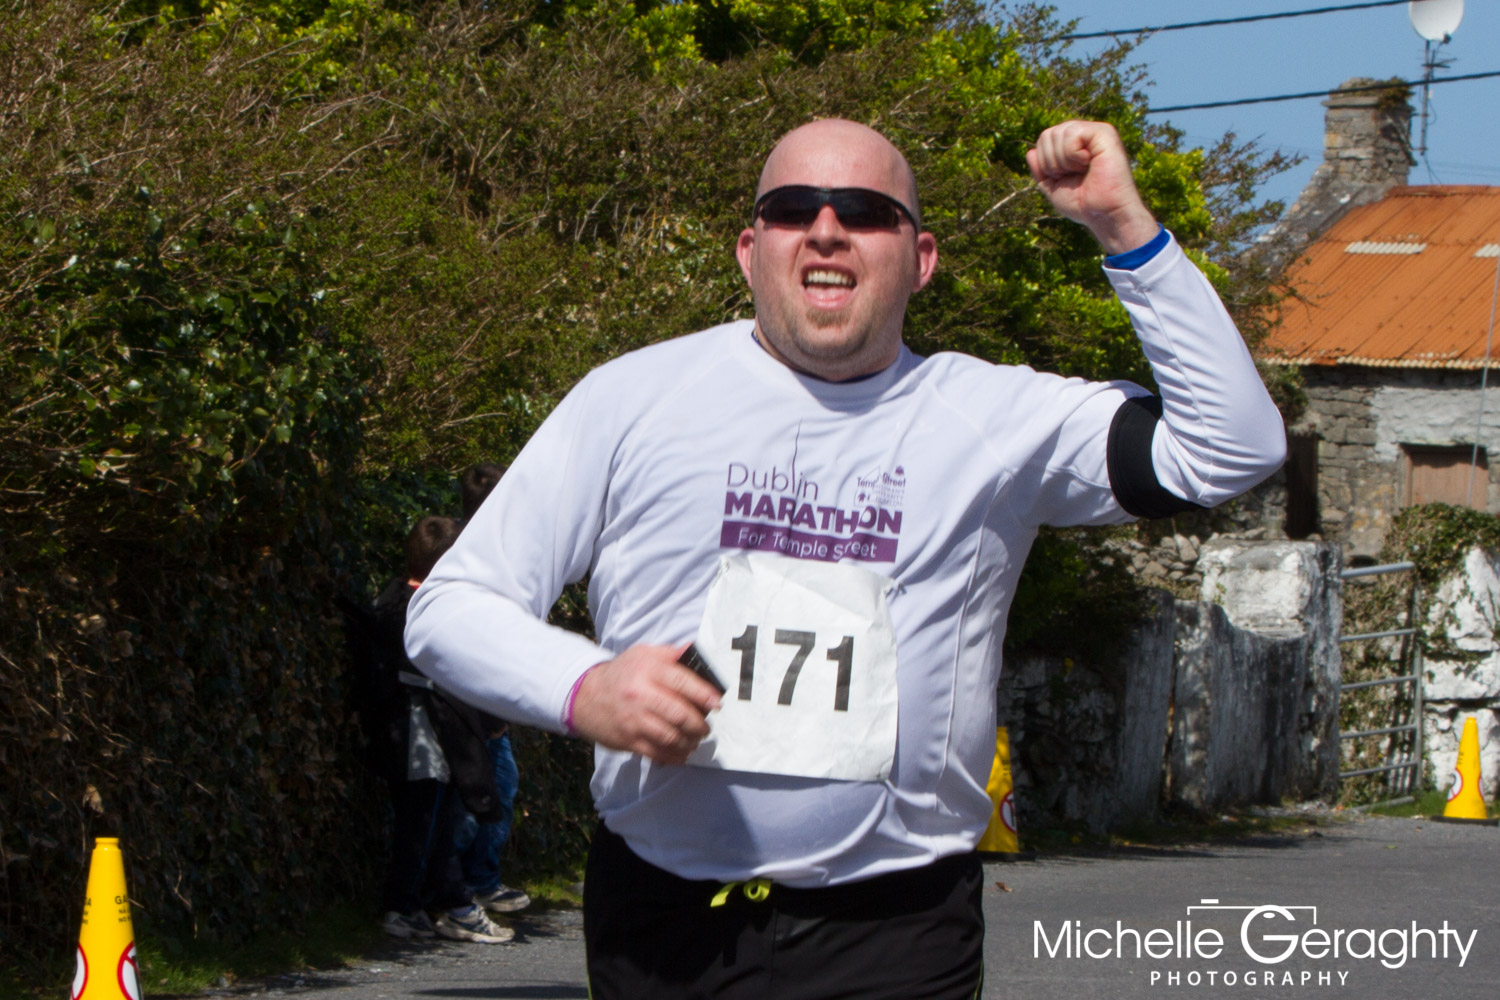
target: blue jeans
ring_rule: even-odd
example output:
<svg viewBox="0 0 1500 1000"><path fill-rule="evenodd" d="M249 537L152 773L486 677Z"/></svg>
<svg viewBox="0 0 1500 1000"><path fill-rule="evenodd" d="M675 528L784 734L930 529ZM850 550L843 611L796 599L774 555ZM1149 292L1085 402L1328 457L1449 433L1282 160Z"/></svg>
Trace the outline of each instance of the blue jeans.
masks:
<svg viewBox="0 0 1500 1000"><path fill-rule="evenodd" d="M458 851L464 881L475 895L493 892L501 885L500 860L509 837L514 813L514 802L518 787L519 776L508 733L489 739L487 744L503 814L500 820L489 823L480 823L468 813L455 832L455 845Z"/></svg>

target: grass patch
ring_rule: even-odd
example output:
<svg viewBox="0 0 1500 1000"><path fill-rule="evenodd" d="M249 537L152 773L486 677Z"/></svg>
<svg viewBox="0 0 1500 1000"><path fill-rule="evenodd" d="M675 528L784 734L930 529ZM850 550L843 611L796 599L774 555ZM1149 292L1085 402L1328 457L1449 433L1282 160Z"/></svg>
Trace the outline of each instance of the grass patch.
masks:
<svg viewBox="0 0 1500 1000"><path fill-rule="evenodd" d="M1420 817L1441 816L1446 805L1447 793L1443 790L1430 790L1417 797L1415 801L1387 806L1377 806L1368 811L1372 815L1399 817ZM1486 803L1487 814L1491 819L1500 814L1493 803Z"/></svg>
<svg viewBox="0 0 1500 1000"><path fill-rule="evenodd" d="M299 929L258 933L252 940L236 945L213 944L199 940L184 944L168 939L162 943L143 939L137 942L142 959L141 980L145 994L195 993L216 985L232 984L241 979L294 971L345 967L384 939L373 912L365 905L338 904L307 917Z"/></svg>
<svg viewBox="0 0 1500 1000"><path fill-rule="evenodd" d="M532 899L534 905L550 908L574 908L582 906L582 896L580 891L583 879L583 871L581 867L570 872L539 879L528 881L521 887Z"/></svg>
<svg viewBox="0 0 1500 1000"><path fill-rule="evenodd" d="M262 931L246 942L234 944L201 940L184 942L172 936L153 934L147 927L137 926L137 949L140 962L142 992L149 997L194 993L250 978L294 971L345 967L385 939L369 905L337 904L310 915L297 930ZM0 1000L50 1000L67 995L73 972L72 953L26 983L10 975L0 978Z"/></svg>
<svg viewBox="0 0 1500 1000"><path fill-rule="evenodd" d="M370 902L334 904L306 918L298 929L260 932L250 941L235 944L202 940L184 941L171 935L155 933L137 914L137 944L143 993L149 997L189 995L251 979L294 972L346 968L391 940L379 929L378 914ZM67 995L74 969L71 951L45 970L35 971L24 981L12 970L0 970L0 1000L52 1000ZM582 869L525 883L521 886L533 899L533 909L577 908L581 905Z"/></svg>

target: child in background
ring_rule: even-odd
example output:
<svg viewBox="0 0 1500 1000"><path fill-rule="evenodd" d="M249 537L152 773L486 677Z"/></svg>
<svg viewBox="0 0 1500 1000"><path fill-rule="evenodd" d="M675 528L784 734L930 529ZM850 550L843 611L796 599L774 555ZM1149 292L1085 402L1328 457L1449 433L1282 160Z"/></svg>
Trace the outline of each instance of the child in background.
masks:
<svg viewBox="0 0 1500 1000"><path fill-rule="evenodd" d="M456 842L464 880L472 891L476 902L494 913L513 913L524 909L532 902L525 891L502 884L500 861L507 843L512 823L519 776L506 721L484 714L483 718L489 731L486 743L503 816L492 822L480 822L473 814L466 814L458 829ZM482 503L500 480L503 470L496 464L483 463L470 468L460 481L464 524L472 519Z"/></svg>
<svg viewBox="0 0 1500 1000"><path fill-rule="evenodd" d="M383 930L399 939L443 937L493 945L513 940L514 931L491 920L466 886L454 844L456 827L475 809L489 821L503 818L484 746L484 729L475 710L440 691L408 662L402 643L407 607L419 584L458 535L459 523L450 517L427 517L418 522L405 542L406 574L393 580L370 607L342 601L355 671L355 703L367 741L367 762L389 786L393 809L390 859L382 895ZM434 922L426 911L443 911Z"/></svg>

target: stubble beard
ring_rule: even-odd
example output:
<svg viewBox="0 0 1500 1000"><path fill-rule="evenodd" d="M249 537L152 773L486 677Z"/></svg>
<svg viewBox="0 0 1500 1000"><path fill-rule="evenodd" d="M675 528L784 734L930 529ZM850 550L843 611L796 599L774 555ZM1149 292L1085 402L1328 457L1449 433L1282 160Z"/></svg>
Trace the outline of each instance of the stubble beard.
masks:
<svg viewBox="0 0 1500 1000"><path fill-rule="evenodd" d="M869 340L869 330L851 329L845 337L831 342L816 342L810 337L794 337L800 349L810 356L829 359L843 359L857 354ZM852 319L853 309L846 307L834 310L808 309L805 314L808 326L818 331L842 329L848 329Z"/></svg>
<svg viewBox="0 0 1500 1000"><path fill-rule="evenodd" d="M870 330L853 328L847 336L830 340L809 335L817 332L848 328L854 317L854 310L847 306L836 310L807 309L799 315L792 309L773 311L769 317L774 326L765 323L766 314L758 309L763 333L775 348L789 360L794 362L801 358L821 362L842 361L858 355L870 341Z"/></svg>

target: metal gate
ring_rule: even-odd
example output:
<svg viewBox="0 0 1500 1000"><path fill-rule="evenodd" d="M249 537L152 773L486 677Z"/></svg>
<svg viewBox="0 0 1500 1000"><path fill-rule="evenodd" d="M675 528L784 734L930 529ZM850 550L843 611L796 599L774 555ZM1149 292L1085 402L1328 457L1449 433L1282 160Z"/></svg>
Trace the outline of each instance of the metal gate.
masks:
<svg viewBox="0 0 1500 1000"><path fill-rule="evenodd" d="M1402 644L1396 675L1340 685L1341 698L1344 692L1384 686L1412 686L1412 713L1410 722L1401 724L1398 717L1390 726L1339 734L1342 741L1411 733L1410 738L1398 741L1387 753L1387 761L1383 765L1339 772L1340 779L1384 772L1393 777L1404 771L1404 780L1388 781L1388 788L1399 794L1415 795L1421 786L1423 751L1422 719L1424 691L1421 643L1418 636L1417 617L1419 610L1419 580L1413 575L1404 624L1399 627L1378 631L1340 636L1340 644L1400 637ZM1410 561L1345 570L1340 575L1343 581L1414 571L1416 565ZM1400 706L1400 701L1393 701L1393 706Z"/></svg>

